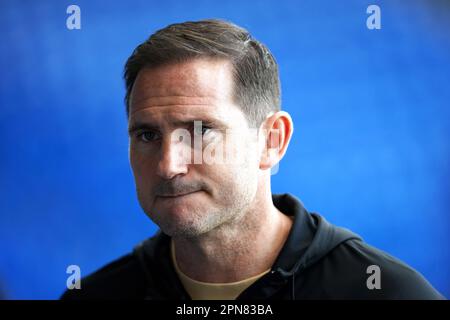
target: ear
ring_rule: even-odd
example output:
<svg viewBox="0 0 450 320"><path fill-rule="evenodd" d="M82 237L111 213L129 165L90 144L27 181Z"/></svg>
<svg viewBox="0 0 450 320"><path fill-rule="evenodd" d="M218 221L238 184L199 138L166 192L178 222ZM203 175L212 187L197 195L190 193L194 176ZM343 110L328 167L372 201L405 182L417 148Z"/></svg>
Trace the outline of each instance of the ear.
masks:
<svg viewBox="0 0 450 320"><path fill-rule="evenodd" d="M264 145L261 155L260 162L260 170L266 170L270 169L274 166L282 159L287 149L294 130L292 118L286 111L278 111L267 118L262 125L260 130L263 130L259 136L264 140L263 146Z"/></svg>

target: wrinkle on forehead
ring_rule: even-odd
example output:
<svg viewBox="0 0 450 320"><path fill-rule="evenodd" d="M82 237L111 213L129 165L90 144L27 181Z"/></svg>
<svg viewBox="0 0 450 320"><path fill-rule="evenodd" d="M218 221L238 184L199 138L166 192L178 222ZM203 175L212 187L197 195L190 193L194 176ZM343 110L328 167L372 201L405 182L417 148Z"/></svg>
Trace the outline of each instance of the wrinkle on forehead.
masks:
<svg viewBox="0 0 450 320"><path fill-rule="evenodd" d="M135 123L144 123L151 124L151 126L162 128L175 128L182 123L192 123L200 120L212 124L215 129L223 129L237 127L247 126L247 120L240 109L233 105L222 105L219 107L200 105L189 105L188 107L183 105L175 105L170 107L164 106L154 106L138 110L130 116L129 123L129 127L135 126Z"/></svg>
<svg viewBox="0 0 450 320"><path fill-rule="evenodd" d="M154 106L187 105L212 105L226 102L231 103L232 83L231 64L223 60L202 60L198 59L187 62L163 66L151 69L144 69L140 71L136 79L130 98L130 114L142 109Z"/></svg>
<svg viewBox="0 0 450 320"><path fill-rule="evenodd" d="M201 106L208 107L208 106L212 107L218 102L213 99L206 97L198 97L194 96L190 97L186 96L165 96L155 97L151 96L144 99L140 101L135 102L138 107L131 109L130 116L134 114L146 110L150 112L152 108L173 107L182 106L186 107Z"/></svg>

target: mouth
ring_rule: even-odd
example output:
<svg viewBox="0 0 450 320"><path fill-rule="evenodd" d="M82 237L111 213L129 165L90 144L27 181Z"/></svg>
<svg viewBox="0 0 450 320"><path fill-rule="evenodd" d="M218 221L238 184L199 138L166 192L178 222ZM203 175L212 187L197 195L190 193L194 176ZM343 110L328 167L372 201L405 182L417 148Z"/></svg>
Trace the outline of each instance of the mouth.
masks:
<svg viewBox="0 0 450 320"><path fill-rule="evenodd" d="M186 196L200 191L202 190L197 190L195 191L194 191L186 193L172 194L167 194L159 195L156 197L163 198L172 199L174 198Z"/></svg>

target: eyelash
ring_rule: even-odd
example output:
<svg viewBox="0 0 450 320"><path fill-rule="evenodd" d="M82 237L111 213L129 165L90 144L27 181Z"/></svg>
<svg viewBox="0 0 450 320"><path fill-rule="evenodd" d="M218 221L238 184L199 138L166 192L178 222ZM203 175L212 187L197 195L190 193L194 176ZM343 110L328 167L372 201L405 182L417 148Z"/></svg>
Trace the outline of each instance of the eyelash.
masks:
<svg viewBox="0 0 450 320"><path fill-rule="evenodd" d="M145 136L146 134L150 134L150 133L155 135L157 134L151 131L146 131L141 133L140 133L136 136L138 137L140 141L147 143L151 141L155 141L153 140L148 139L146 140Z"/></svg>
<svg viewBox="0 0 450 320"><path fill-rule="evenodd" d="M145 135L150 133L156 135L157 135L157 133L150 131L146 131L139 133L137 136L140 141L147 143L155 140L152 139L149 139L145 140ZM211 130L212 128L213 127L206 126L202 126L202 136L203 136L208 132L203 132L203 130Z"/></svg>
<svg viewBox="0 0 450 320"><path fill-rule="evenodd" d="M213 129L211 127L207 126L202 126L202 135L203 137L205 134L203 131L204 130L208 130Z"/></svg>

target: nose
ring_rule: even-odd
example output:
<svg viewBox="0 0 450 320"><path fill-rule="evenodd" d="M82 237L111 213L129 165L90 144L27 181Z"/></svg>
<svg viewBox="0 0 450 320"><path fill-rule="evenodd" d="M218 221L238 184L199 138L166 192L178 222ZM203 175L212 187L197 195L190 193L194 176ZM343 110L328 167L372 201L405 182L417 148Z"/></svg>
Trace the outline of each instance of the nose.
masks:
<svg viewBox="0 0 450 320"><path fill-rule="evenodd" d="M172 136L167 138L163 139L160 151L160 158L157 167L157 175L164 179L171 179L180 174L186 174L188 171L188 163L187 159L190 159L190 149L186 147L185 143L182 142L178 139L174 139Z"/></svg>

